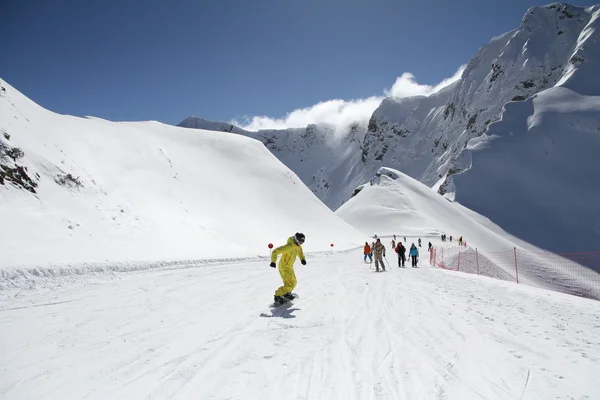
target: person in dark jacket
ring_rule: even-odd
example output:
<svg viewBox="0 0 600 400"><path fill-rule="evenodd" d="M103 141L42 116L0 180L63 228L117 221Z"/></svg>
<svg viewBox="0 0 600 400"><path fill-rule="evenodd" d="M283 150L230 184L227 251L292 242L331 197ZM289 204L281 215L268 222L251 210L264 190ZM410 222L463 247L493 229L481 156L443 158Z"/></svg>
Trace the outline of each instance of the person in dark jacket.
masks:
<svg viewBox="0 0 600 400"><path fill-rule="evenodd" d="M400 241L395 249L395 250L398 255L398 267L405 267L406 255L406 249Z"/></svg>

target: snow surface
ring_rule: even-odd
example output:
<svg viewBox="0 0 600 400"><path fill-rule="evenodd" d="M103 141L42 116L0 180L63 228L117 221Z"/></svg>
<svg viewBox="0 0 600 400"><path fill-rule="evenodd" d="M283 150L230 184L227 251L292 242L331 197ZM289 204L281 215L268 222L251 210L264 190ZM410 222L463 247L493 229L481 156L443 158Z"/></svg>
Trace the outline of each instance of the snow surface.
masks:
<svg viewBox="0 0 600 400"><path fill-rule="evenodd" d="M23 273L50 273L36 268L78 263L76 268L91 269L79 263L93 263L92 270L103 269L103 263L142 261L170 261L198 259L245 257L268 254L267 243L282 241L299 230L306 234L305 251L328 251L332 242L338 250L355 247L362 243L363 235L336 216L287 168L258 141L238 135L173 127L155 122L116 123L94 118L79 118L55 114L40 107L3 81L0 81L0 149L20 149L25 155L13 158L0 154L0 164L6 169L26 166L28 176L38 184L35 194L7 181L0 188L0 268L25 267L29 268L2 272L4 277L14 278Z"/></svg>
<svg viewBox="0 0 600 400"><path fill-rule="evenodd" d="M422 260L419 269L398 269L390 255L391 272L375 273L362 261L361 249L332 255L309 256L307 266L296 265L299 300L274 310L269 305L273 290L281 283L277 272L265 260L180 269L122 273L103 276L79 276L76 282L65 283L57 278L38 278L61 286L32 291L17 289L0 291L0 397L4 400L37 399L190 399L408 399L487 400L594 399L600 395L600 302L477 276L430 268Z"/></svg>
<svg viewBox="0 0 600 400"><path fill-rule="evenodd" d="M516 248L526 251L520 252L519 283L538 285L560 291L600 299L600 288L595 283L599 281L597 273L578 264L569 262L569 269L565 268L566 262L559 262L560 257L542 250L505 231L488 219L458 203L449 201L425 185L396 170L381 167L373 185L364 185L361 191L336 211L339 216L366 234L387 238L395 234L399 239L407 235L408 245L416 243L419 237L423 239L422 253L426 252L428 241L439 238L442 233L456 238L454 243L447 242L438 244L438 248L446 247L446 255L458 256L457 238L462 236L472 250L477 248L487 256L488 267L486 274L490 276L502 276L515 277L513 257L506 258L504 253L496 252ZM389 246L391 244L384 239L384 245Z"/></svg>

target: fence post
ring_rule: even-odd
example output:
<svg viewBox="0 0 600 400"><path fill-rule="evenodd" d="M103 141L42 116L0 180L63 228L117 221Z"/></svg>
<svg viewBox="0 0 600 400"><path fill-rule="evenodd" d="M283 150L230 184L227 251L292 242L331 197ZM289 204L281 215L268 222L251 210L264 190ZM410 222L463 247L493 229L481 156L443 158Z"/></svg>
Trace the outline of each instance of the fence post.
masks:
<svg viewBox="0 0 600 400"><path fill-rule="evenodd" d="M516 247L514 247L514 257L515 263L516 277L516 281L517 285L519 283L518 276L518 267L517 262Z"/></svg>
<svg viewBox="0 0 600 400"><path fill-rule="evenodd" d="M476 256L477 272L479 276L479 270L478 255L478 250L476 247Z"/></svg>
<svg viewBox="0 0 600 400"><path fill-rule="evenodd" d="M458 257L458 262L457 271L460 271L460 252L459 250Z"/></svg>

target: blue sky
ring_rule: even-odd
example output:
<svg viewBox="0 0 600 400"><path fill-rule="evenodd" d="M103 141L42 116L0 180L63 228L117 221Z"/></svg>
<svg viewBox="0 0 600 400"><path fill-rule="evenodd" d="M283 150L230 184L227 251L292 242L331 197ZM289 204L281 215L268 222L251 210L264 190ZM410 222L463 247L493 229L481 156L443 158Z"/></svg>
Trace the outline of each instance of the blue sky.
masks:
<svg viewBox="0 0 600 400"><path fill-rule="evenodd" d="M412 73L419 84L434 85L454 74L459 66L466 63L479 47L492 37L517 27L528 7L549 2L530 0L454 0L387 1L373 0L266 0L90 1L71 0L41 1L3 1L2 20L0 77L38 103L55 112L80 116L91 115L112 120L157 120L174 125L191 114L214 120L238 120L242 117L265 116L280 118L295 110L333 99L351 100L383 95L405 71Z"/></svg>

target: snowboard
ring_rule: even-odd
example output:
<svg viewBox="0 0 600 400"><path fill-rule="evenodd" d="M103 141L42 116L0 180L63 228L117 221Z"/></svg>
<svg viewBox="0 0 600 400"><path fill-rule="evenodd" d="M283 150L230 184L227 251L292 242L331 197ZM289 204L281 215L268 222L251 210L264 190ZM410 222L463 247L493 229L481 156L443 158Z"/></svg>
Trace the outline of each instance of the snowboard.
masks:
<svg viewBox="0 0 600 400"><path fill-rule="evenodd" d="M297 294L292 292L293 293L291 293L294 298L290 300L284 298L285 301L282 303L277 302L273 302L272 307L274 308L279 307L286 304L291 303L299 297Z"/></svg>

